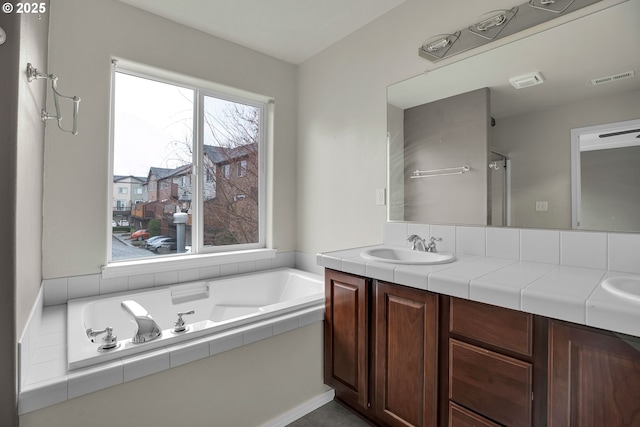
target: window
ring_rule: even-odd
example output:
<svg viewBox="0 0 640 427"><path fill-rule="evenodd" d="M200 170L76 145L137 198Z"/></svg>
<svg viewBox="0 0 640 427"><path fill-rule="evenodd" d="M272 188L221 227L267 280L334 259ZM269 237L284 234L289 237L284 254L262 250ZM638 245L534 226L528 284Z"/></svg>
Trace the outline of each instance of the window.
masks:
<svg viewBox="0 0 640 427"><path fill-rule="evenodd" d="M240 177L244 177L246 174L247 165L247 161L246 160L242 160L238 163L237 168L237 176Z"/></svg>
<svg viewBox="0 0 640 427"><path fill-rule="evenodd" d="M215 91L185 83L190 79L178 76L174 82L115 67L113 82L113 175L141 177L147 189L143 194L142 207L132 211L133 219L153 235L177 236L177 226L173 221L173 215L177 212L187 213L185 250L190 254L264 247L265 185L264 154L266 98L249 99L221 91ZM112 240L111 261L162 255L140 247L130 246L116 238ZM237 165L239 180L231 175L231 164ZM241 194L242 204L235 203ZM218 167L222 174L216 177Z"/></svg>
<svg viewBox="0 0 640 427"><path fill-rule="evenodd" d="M143 191L142 187L136 187L134 191L134 194L139 195L143 194Z"/></svg>
<svg viewBox="0 0 640 427"><path fill-rule="evenodd" d="M118 187L118 194L128 194L128 188L124 187Z"/></svg>

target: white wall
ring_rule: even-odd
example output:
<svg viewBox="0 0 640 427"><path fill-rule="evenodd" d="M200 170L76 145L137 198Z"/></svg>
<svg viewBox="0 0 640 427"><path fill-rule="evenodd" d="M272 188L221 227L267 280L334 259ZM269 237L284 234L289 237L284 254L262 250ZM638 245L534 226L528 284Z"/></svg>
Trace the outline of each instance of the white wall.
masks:
<svg viewBox="0 0 640 427"><path fill-rule="evenodd" d="M311 253L378 243L382 243L382 224L386 217L385 207L375 206L375 189L386 186L386 147L387 119L386 90L387 86L423 72L435 66L418 56L418 48L428 37L464 27L488 10L512 6L513 2L498 0L479 2L464 0L441 2L426 2L422 0L408 0L403 4L308 60L299 66L298 168L298 250Z"/></svg>
<svg viewBox="0 0 640 427"><path fill-rule="evenodd" d="M571 129L601 124L637 119L640 109L640 91L636 91L612 95L555 107L498 120L497 124L492 130L492 144L507 155L511 162L511 225L518 227L529 227L571 229ZM535 212L535 201L548 201L548 212Z"/></svg>
<svg viewBox="0 0 640 427"><path fill-rule="evenodd" d="M98 273L107 258L107 241L111 218L111 201L107 198L109 182L109 111L111 57L115 56L275 98L273 201L271 216L273 223L272 243L274 247L283 251L295 250L295 132L297 108L296 83L296 68L292 65L131 7L116 0L89 1L75 0L53 0L51 6L49 70L59 76L59 88L62 93L81 97L79 113L79 135L75 136L62 132L49 122L46 131L44 170L44 206L43 271L44 279ZM68 194L77 196L70 204Z"/></svg>

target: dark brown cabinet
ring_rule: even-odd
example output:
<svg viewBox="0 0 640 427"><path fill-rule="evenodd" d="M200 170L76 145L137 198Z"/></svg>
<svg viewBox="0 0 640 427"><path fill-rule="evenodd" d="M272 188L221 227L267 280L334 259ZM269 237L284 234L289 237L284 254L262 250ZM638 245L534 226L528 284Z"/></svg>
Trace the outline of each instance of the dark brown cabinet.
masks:
<svg viewBox="0 0 640 427"><path fill-rule="evenodd" d="M553 427L595 427L599 426L616 427L640 426L640 339L618 335L613 333L552 320L550 324L549 337L549 413L548 426Z"/></svg>
<svg viewBox="0 0 640 427"><path fill-rule="evenodd" d="M334 388L338 397L353 407L359 407L366 411L369 405L369 313L371 280L335 271L327 270L325 277L325 287L324 358L324 382Z"/></svg>
<svg viewBox="0 0 640 427"><path fill-rule="evenodd" d="M448 397L454 408L465 408L467 415L471 414L485 425L499 424L512 427L529 427L533 424L534 376L534 343L534 315L462 299L450 298L449 311L449 325L448 358L449 362ZM450 416L449 425L453 426L463 418L459 411L453 411L455 418Z"/></svg>
<svg viewBox="0 0 640 427"><path fill-rule="evenodd" d="M459 298L455 298L326 269L325 352L325 382L336 390L336 397L376 425L391 427L399 426L478 427L640 427L640 339Z"/></svg>
<svg viewBox="0 0 640 427"><path fill-rule="evenodd" d="M377 424L390 427L401 426L431 427L437 424L437 395L438 357L437 348L438 326L438 295L411 288L371 280L326 269L325 278L326 305L325 310L325 382L335 389L337 398Z"/></svg>
<svg viewBox="0 0 640 427"><path fill-rule="evenodd" d="M406 287L378 282L375 289L375 416L390 426L435 426L437 422L437 354L438 298L435 294Z"/></svg>

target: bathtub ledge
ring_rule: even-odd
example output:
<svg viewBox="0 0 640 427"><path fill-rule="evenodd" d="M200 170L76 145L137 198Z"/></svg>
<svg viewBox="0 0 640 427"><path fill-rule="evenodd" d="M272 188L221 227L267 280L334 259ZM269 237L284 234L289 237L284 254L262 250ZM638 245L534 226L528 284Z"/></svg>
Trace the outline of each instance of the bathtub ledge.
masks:
<svg viewBox="0 0 640 427"><path fill-rule="evenodd" d="M125 277L137 275L166 272L233 263L271 259L275 258L277 251L274 249L252 249L239 251L198 254L193 254L181 256L169 256L161 258L141 259L126 261L114 262L102 267L102 278L105 279Z"/></svg>

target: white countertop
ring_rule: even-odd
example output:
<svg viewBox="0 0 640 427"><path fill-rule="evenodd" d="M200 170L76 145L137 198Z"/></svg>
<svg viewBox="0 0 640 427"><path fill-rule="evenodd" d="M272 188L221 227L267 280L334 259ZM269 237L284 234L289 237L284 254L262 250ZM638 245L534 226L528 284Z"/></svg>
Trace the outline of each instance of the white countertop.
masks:
<svg viewBox="0 0 640 427"><path fill-rule="evenodd" d="M522 311L530 313L636 336L640 336L640 303L612 294L601 287L600 282L609 277L630 275L629 273L587 268L469 255L456 255L456 261L447 264L431 265L403 265L368 260L360 256L361 251L371 247L365 247L317 254L317 264L323 267L420 289Z"/></svg>

